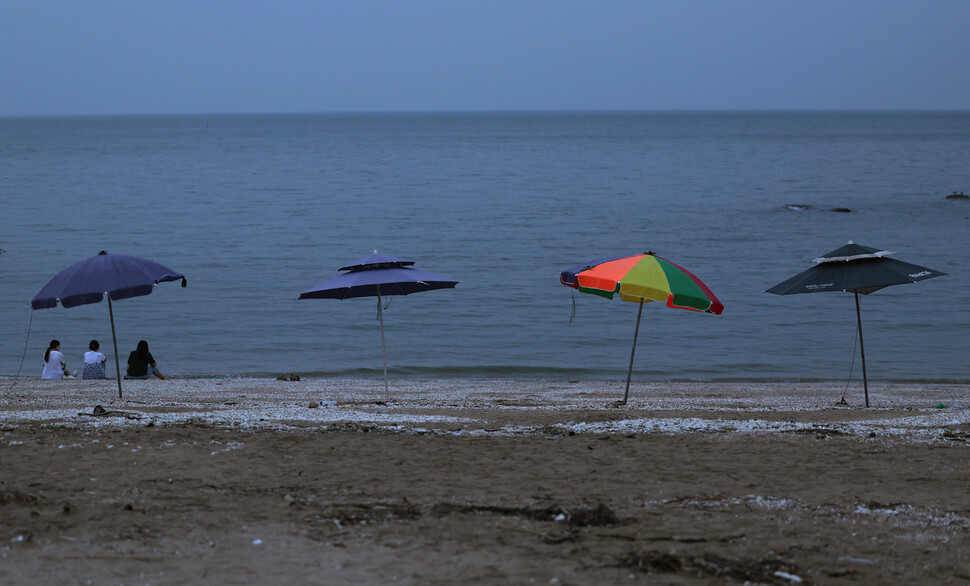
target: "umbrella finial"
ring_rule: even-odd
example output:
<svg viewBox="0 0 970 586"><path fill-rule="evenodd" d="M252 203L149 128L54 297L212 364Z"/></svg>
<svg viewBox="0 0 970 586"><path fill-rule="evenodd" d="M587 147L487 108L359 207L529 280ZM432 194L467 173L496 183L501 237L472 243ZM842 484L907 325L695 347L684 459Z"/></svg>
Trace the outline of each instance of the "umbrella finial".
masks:
<svg viewBox="0 0 970 586"><path fill-rule="evenodd" d="M101 250L98 254L99 256L102 255L106 255L109 253L105 250Z"/></svg>

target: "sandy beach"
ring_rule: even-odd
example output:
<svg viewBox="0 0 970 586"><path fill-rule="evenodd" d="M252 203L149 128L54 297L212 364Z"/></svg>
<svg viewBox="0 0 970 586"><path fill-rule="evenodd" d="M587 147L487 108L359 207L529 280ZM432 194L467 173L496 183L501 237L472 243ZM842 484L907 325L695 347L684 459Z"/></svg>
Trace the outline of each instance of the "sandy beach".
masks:
<svg viewBox="0 0 970 586"><path fill-rule="evenodd" d="M387 398L381 381L199 379L125 382L125 397L119 400L115 381L0 379L0 582L12 584L359 583L701 584L710 583L818 584L847 583L967 584L970 578L970 389L967 385L874 383L870 388L871 408L862 407L862 388L851 387L842 406L843 383L634 383L629 405L616 405L624 390L619 381L393 381Z"/></svg>

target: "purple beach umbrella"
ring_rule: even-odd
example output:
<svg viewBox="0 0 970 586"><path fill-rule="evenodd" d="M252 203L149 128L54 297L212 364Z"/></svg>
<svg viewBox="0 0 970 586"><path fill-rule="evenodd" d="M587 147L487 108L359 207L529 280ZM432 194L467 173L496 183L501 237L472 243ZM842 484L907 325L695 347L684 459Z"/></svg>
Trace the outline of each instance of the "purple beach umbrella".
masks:
<svg viewBox="0 0 970 586"><path fill-rule="evenodd" d="M112 301L150 294L157 283L181 280L181 286L186 288L187 282L184 276L154 261L137 257L101 251L98 255L76 263L65 269L52 278L30 302L33 309L54 308L59 303L66 308L101 302L107 296L115 352L116 372L118 379L119 399L122 395L119 358L113 313Z"/></svg>
<svg viewBox="0 0 970 586"><path fill-rule="evenodd" d="M406 260L380 254L376 252L351 264L340 267L337 271L347 271L299 294L298 299L346 299L360 297L376 297L380 322L385 390L385 399L388 395L388 383L381 297L392 295L408 295L414 293L446 288L453 288L460 282L425 271L412 268L414 261Z"/></svg>

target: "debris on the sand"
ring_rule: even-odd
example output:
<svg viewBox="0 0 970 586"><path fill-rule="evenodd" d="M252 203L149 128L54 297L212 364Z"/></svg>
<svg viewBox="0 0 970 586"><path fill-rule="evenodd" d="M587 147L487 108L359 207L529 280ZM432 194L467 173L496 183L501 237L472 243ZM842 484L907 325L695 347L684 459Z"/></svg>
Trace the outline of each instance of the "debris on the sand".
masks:
<svg viewBox="0 0 970 586"><path fill-rule="evenodd" d="M695 556L689 553L673 552L665 552L649 549L644 551L630 553L617 559L619 567L626 567L650 574L665 573L691 574L697 577L726 578L738 581L774 584L779 583L779 579L784 580L788 583L800 583L804 580L795 573L795 565L772 555L759 559L728 558L709 553Z"/></svg>
<svg viewBox="0 0 970 586"><path fill-rule="evenodd" d="M0 492L0 505L11 504L9 503L18 504L22 504L33 505L37 504L38 500L36 496L21 492L16 490L4 491Z"/></svg>
<svg viewBox="0 0 970 586"><path fill-rule="evenodd" d="M97 404L90 413L79 412L78 415L82 416L105 417L123 417L127 419L140 419L144 416L139 413L130 412L115 410L108 410Z"/></svg>
<svg viewBox="0 0 970 586"><path fill-rule="evenodd" d="M838 563L843 564L854 564L871 565L875 563L869 559L849 556L840 556L838 559Z"/></svg>
<svg viewBox="0 0 970 586"><path fill-rule="evenodd" d="M31 541L33 537L33 532L27 530L18 532L18 534L11 539L11 542L16 543L22 543Z"/></svg>
<svg viewBox="0 0 970 586"><path fill-rule="evenodd" d="M569 513L568 524L575 526L600 526L616 524L619 520L615 513L608 507L601 502L594 505L583 503L572 509Z"/></svg>

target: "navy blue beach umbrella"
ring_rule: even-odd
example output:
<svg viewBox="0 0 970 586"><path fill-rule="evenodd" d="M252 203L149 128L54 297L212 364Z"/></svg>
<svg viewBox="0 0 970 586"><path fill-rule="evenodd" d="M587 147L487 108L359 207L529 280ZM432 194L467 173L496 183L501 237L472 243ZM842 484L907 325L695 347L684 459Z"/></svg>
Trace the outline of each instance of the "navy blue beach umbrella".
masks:
<svg viewBox="0 0 970 586"><path fill-rule="evenodd" d="M115 352L116 372L118 379L119 398L122 393L119 358L112 305L113 301L150 294L157 283L181 280L181 286L186 288L187 282L185 276L154 261L137 257L101 251L98 255L76 263L54 276L30 302L33 309L54 308L59 303L66 308L101 302L107 296Z"/></svg>
<svg viewBox="0 0 970 586"><path fill-rule="evenodd" d="M376 250L373 254L338 269L345 272L322 283L300 294L298 299L345 299L361 297L376 297L380 322L385 390L385 398L388 394L388 382L386 362L386 351L383 324L382 296L402 295L447 288L453 288L460 282L425 271L413 268L414 261L378 254Z"/></svg>
<svg viewBox="0 0 970 586"><path fill-rule="evenodd" d="M946 275L944 272L890 258L893 252L860 245L850 241L845 245L814 260L814 266L764 291L780 295L838 291L855 293L855 300L865 396L865 406L869 407L868 389L859 294L867 295L888 286L911 283Z"/></svg>

